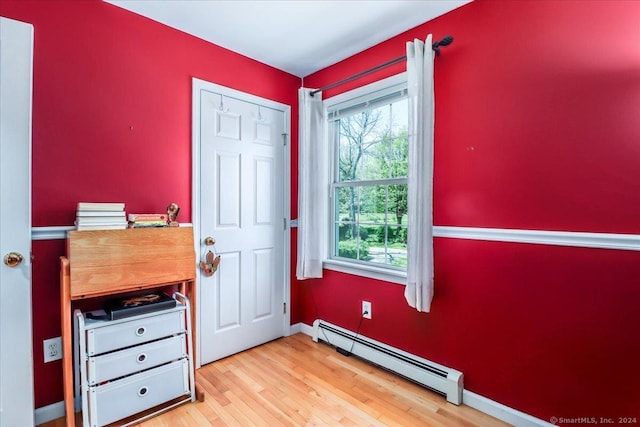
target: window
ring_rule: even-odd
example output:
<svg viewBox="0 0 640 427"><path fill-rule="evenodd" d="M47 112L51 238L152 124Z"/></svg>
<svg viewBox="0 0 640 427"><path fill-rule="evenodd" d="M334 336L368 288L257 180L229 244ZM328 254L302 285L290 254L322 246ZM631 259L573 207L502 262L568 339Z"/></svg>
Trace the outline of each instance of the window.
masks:
<svg viewBox="0 0 640 427"><path fill-rule="evenodd" d="M395 85L385 81L375 84L376 88L366 87L359 90L346 100L327 107L329 139L333 150L331 193L331 229L329 261L346 264L356 269L386 271L398 276L406 275L407 251L407 171L408 149L408 103L406 91L406 80L395 78Z"/></svg>

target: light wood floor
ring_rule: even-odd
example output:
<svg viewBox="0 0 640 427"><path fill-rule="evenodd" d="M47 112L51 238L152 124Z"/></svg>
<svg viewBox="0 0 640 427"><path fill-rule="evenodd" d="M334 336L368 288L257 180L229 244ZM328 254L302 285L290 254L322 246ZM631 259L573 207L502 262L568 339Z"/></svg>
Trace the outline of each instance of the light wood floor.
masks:
<svg viewBox="0 0 640 427"><path fill-rule="evenodd" d="M184 405L138 424L139 427L247 426L435 426L439 427L508 426L502 422L464 405L458 406L446 402L444 398L415 384L354 357L341 356L329 345L315 343L306 335L299 334L280 339L204 366L196 372L197 381L206 393L205 401ZM63 427L65 420L60 419L41 425L45 427ZM80 417L75 424L81 427Z"/></svg>

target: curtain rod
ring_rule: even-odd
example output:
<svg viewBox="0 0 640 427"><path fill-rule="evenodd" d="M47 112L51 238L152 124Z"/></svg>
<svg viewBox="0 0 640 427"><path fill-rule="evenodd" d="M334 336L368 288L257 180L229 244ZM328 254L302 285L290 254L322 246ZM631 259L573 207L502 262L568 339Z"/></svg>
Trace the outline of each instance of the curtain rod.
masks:
<svg viewBox="0 0 640 427"><path fill-rule="evenodd" d="M352 81L362 77L406 60L407 56L403 55L394 59L361 72L339 81L309 92L311 96L322 91L330 89ZM433 43L431 48L435 51L436 55L440 54L439 46L447 46L453 42L453 36L445 36L439 41Z"/></svg>

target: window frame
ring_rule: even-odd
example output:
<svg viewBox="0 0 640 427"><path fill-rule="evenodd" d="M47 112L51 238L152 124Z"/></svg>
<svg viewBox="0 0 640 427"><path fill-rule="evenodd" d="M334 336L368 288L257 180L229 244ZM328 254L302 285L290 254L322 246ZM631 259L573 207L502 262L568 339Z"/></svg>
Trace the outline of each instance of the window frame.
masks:
<svg viewBox="0 0 640 427"><path fill-rule="evenodd" d="M398 74L349 91L328 99L324 101L326 134L329 147L329 172L327 185L329 189L329 205L326 217L328 222L327 235L326 255L323 265L326 269L404 285L406 284L406 269L399 269L395 267L374 264L357 260L349 261L344 258L332 258L333 249L335 244L334 217L335 213L335 195L333 191L336 169L337 144L330 132L332 131L333 112L340 109L351 109L363 103L366 99L379 94L383 98L387 94L407 89L407 72ZM365 184L370 181L361 181ZM346 184L337 184L341 186Z"/></svg>

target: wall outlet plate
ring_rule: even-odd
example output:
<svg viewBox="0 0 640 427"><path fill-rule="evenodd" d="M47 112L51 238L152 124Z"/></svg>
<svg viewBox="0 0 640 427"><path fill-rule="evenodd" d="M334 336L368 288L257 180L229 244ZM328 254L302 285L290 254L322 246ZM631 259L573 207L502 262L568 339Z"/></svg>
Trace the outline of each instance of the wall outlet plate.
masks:
<svg viewBox="0 0 640 427"><path fill-rule="evenodd" d="M61 359L62 357L62 348L61 337L57 337L49 339L43 341L44 363L45 363Z"/></svg>
<svg viewBox="0 0 640 427"><path fill-rule="evenodd" d="M361 312L363 317L367 319L372 319L372 311L371 302L366 301L362 301L362 310Z"/></svg>

